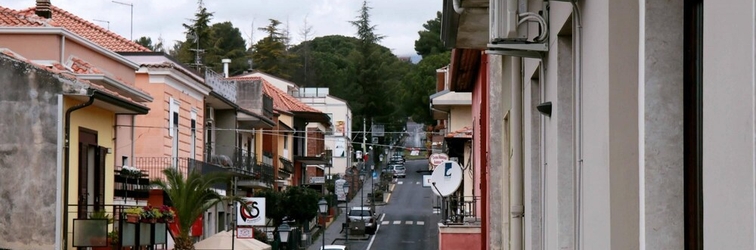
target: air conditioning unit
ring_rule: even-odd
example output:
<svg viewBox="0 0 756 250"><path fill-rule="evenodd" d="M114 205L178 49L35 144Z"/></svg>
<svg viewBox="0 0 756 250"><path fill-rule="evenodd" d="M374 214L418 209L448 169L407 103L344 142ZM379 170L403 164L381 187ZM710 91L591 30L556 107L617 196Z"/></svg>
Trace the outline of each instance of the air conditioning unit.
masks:
<svg viewBox="0 0 756 250"><path fill-rule="evenodd" d="M490 35L487 53L493 54L522 57L537 58L542 58L548 50L548 18L549 14L548 1L543 1L543 7L540 11L528 12L527 8L519 9L519 0L489 0L489 21ZM539 34L530 41L527 30L526 22L533 22L538 24L539 28Z"/></svg>
<svg viewBox="0 0 756 250"><path fill-rule="evenodd" d="M211 123L214 122L214 115L215 111L213 107L207 107L207 110L206 121Z"/></svg>
<svg viewBox="0 0 756 250"><path fill-rule="evenodd" d="M508 40L522 40L526 39L525 34L518 34L517 28L518 24L518 18L517 14L518 8L518 0L490 0L489 5L490 40L491 43L497 43Z"/></svg>

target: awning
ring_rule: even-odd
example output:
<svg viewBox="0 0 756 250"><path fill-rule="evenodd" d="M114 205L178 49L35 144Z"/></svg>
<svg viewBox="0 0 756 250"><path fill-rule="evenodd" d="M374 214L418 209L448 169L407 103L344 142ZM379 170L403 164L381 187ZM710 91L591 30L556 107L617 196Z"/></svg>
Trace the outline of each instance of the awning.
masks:
<svg viewBox="0 0 756 250"><path fill-rule="evenodd" d="M222 231L203 240L194 244L194 248L197 250L232 250L232 232L228 231ZM271 246L264 243L255 239L244 239L234 238L233 243L233 249L244 250L272 250Z"/></svg>
<svg viewBox="0 0 756 250"><path fill-rule="evenodd" d="M329 163L325 158L321 157L311 157L299 156L295 156L295 158L294 158L296 162L300 162L304 165L324 165Z"/></svg>

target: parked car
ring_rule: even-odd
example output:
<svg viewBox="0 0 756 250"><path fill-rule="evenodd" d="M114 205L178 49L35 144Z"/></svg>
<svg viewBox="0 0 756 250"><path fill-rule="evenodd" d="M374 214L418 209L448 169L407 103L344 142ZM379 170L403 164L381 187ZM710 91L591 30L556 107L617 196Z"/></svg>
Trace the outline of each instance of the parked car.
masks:
<svg viewBox="0 0 756 250"><path fill-rule="evenodd" d="M348 213L347 218L347 223L361 221L365 222L365 230L367 234L374 234L377 229L376 216L370 207L352 207Z"/></svg>
<svg viewBox="0 0 756 250"><path fill-rule="evenodd" d="M341 245L328 245L321 247L321 250L348 250L347 246Z"/></svg>
<svg viewBox="0 0 756 250"><path fill-rule="evenodd" d="M405 165L397 164L394 164L390 165L393 174L395 178L405 178L406 176L406 168L403 166Z"/></svg>
<svg viewBox="0 0 756 250"><path fill-rule="evenodd" d="M404 163L406 161L404 157L403 156L398 154L395 154L391 156L390 161L393 162L400 162Z"/></svg>

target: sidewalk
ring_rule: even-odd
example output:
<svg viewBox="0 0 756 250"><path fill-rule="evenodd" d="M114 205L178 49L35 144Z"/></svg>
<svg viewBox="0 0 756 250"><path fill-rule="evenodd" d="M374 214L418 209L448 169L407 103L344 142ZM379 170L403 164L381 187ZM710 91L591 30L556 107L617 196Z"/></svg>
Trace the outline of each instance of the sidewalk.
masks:
<svg viewBox="0 0 756 250"><path fill-rule="evenodd" d="M345 238L344 232L346 232L346 228L342 233L342 223L345 223L346 213L345 204L339 204L341 212L327 227L325 233L325 244L329 245L336 240ZM358 190L356 194L346 207L363 206L370 206L368 199L368 193L372 192L374 183L380 181L378 180L371 181L371 179L364 180L363 190ZM313 239L312 244L306 250L319 250L324 241L321 234L317 239ZM359 239L364 240L367 238L353 238L356 236L350 236L350 240L356 240ZM316 230L320 230L318 227Z"/></svg>

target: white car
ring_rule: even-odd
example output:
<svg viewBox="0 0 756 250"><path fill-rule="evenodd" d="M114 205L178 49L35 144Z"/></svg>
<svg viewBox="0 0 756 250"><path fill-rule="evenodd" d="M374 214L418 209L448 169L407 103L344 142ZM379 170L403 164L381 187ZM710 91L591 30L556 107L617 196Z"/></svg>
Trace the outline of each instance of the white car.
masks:
<svg viewBox="0 0 756 250"><path fill-rule="evenodd" d="M327 245L320 248L322 250L348 250L348 248L346 246L342 245Z"/></svg>
<svg viewBox="0 0 756 250"><path fill-rule="evenodd" d="M397 178L405 178L406 176L406 168L402 165L392 165L390 166L394 177Z"/></svg>
<svg viewBox="0 0 756 250"><path fill-rule="evenodd" d="M347 222L358 221L363 221L365 224L365 229L367 234L374 234L377 230L376 218L375 215L370 207L352 207L347 215Z"/></svg>

